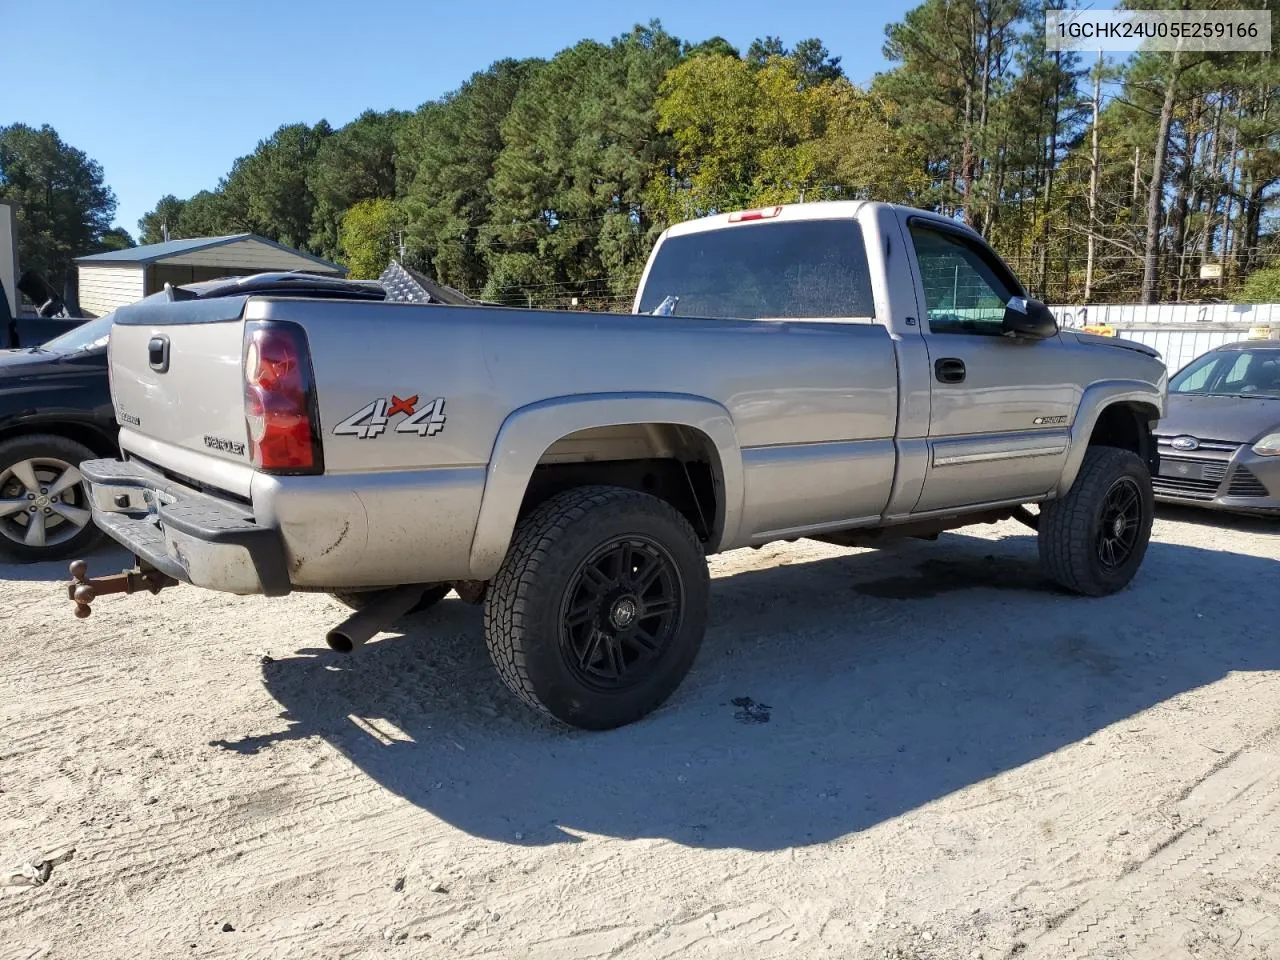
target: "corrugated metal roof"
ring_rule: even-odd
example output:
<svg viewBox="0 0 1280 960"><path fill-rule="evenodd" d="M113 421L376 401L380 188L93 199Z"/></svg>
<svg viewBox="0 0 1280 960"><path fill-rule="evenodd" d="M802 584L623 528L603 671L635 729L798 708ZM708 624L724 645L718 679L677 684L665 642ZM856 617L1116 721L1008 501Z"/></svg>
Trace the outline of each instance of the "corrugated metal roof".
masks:
<svg viewBox="0 0 1280 960"><path fill-rule="evenodd" d="M77 262L118 262L151 263L157 260L187 252L219 246L253 237L249 232L221 237L180 239L156 244L144 245L75 258Z"/></svg>
<svg viewBox="0 0 1280 960"><path fill-rule="evenodd" d="M311 262L345 273L338 265L310 254L284 245L263 237L249 233L242 233L218 237L181 239L79 257L74 259L76 263L130 263L146 265L181 255L247 240L255 241L282 250Z"/></svg>

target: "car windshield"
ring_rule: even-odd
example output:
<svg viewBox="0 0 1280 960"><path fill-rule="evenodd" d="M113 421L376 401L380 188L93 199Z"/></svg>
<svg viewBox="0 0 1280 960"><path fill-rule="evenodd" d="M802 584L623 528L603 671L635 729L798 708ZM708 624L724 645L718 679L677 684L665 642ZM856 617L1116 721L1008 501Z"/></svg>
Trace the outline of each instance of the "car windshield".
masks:
<svg viewBox="0 0 1280 960"><path fill-rule="evenodd" d="M1229 350L1213 351L1194 360L1172 378L1169 387L1171 393L1192 395L1280 397L1280 347L1244 350Z"/></svg>
<svg viewBox="0 0 1280 960"><path fill-rule="evenodd" d="M105 347L107 344L113 319L113 312L84 323L42 344L38 349L49 352L62 353L75 353Z"/></svg>

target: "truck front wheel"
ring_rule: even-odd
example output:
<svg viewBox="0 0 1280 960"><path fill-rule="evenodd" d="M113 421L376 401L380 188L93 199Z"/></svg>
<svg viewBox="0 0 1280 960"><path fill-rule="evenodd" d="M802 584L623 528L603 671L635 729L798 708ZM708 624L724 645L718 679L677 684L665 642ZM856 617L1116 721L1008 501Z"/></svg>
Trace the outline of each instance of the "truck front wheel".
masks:
<svg viewBox="0 0 1280 960"><path fill-rule="evenodd" d="M702 546L688 521L664 500L628 489L596 486L573 489L548 499L519 524L507 555L485 598L485 637L494 664L506 685L526 703L559 721L585 729L610 729L638 720L665 701L688 673L701 643L707 616L709 577Z"/></svg>
<svg viewBox="0 0 1280 960"><path fill-rule="evenodd" d="M1090 596L1105 596L1127 587L1142 562L1148 546L1154 513L1154 501L1150 476L1144 461L1131 451L1101 446L1088 448L1074 484L1064 497L1044 504L1039 515L1038 539L1041 562L1054 580L1071 591Z"/></svg>

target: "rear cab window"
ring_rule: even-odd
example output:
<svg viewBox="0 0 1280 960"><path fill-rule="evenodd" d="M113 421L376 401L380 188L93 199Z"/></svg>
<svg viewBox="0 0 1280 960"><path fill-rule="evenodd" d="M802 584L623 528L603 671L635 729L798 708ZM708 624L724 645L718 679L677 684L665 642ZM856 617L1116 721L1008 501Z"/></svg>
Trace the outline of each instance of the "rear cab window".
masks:
<svg viewBox="0 0 1280 960"><path fill-rule="evenodd" d="M638 307L639 313L650 313L669 296L680 298L675 311L677 316L728 319L875 319L871 281L862 230L854 218L779 221L743 224L668 236L659 248L646 279Z"/></svg>

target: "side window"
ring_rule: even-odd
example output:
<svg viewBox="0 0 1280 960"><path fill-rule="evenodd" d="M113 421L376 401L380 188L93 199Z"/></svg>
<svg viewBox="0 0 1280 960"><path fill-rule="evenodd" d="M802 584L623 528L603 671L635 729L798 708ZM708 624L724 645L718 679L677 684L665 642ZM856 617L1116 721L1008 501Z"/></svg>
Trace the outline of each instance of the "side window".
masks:
<svg viewBox="0 0 1280 960"><path fill-rule="evenodd" d="M973 243L956 234L915 224L909 227L923 283L930 332L1000 335L1006 303L1016 294L1015 289Z"/></svg>
<svg viewBox="0 0 1280 960"><path fill-rule="evenodd" d="M1216 361L1210 361L1192 371L1173 388L1175 392L1185 392L1190 393L1204 390L1212 373L1218 365Z"/></svg>
<svg viewBox="0 0 1280 960"><path fill-rule="evenodd" d="M1245 380L1250 368L1251 354L1242 352L1225 375L1222 386L1240 386Z"/></svg>

